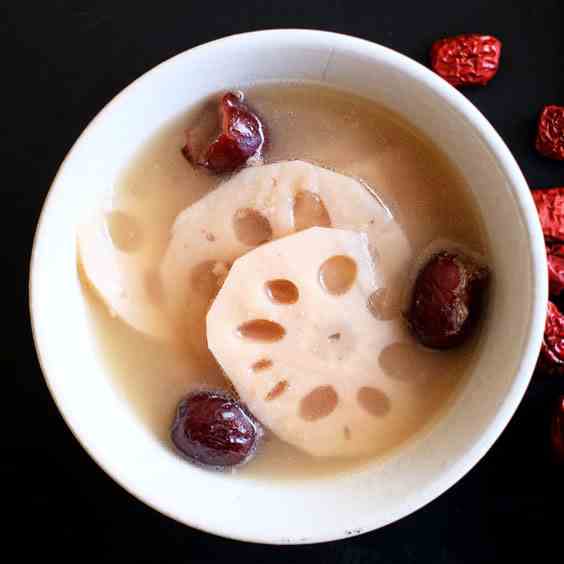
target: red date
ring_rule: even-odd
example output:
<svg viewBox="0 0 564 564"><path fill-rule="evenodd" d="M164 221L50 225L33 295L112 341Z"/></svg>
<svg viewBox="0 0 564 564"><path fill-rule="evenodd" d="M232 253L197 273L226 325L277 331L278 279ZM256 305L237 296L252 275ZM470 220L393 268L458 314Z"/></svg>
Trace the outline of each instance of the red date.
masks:
<svg viewBox="0 0 564 564"><path fill-rule="evenodd" d="M431 49L431 66L434 71L455 87L470 85L486 85L498 72L501 50L501 42L493 36L476 34L463 34L457 36L445 38L435 42Z"/></svg>
<svg viewBox="0 0 564 564"><path fill-rule="evenodd" d="M547 244L547 259L548 267L549 289L549 294L552 296L559 296L564 289L564 245L560 244Z"/></svg>
<svg viewBox="0 0 564 564"><path fill-rule="evenodd" d="M564 464L564 396L561 396L558 401L552 418L551 427L551 441L552 449L555 461L561 464Z"/></svg>
<svg viewBox="0 0 564 564"><path fill-rule="evenodd" d="M456 346L464 341L481 312L483 294L489 280L489 272L487 268L477 265L469 257L444 251L435 255L429 260L418 274L414 287L411 304L407 316L409 325L413 333L423 345L431 348L444 349Z"/></svg>
<svg viewBox="0 0 564 564"><path fill-rule="evenodd" d="M182 149L182 153L190 163L203 167L214 173L220 174L232 172L244 166L251 157L260 157L265 146L265 129L259 117L243 101L242 95L238 95L232 92L228 92L222 97L219 107L221 132L206 144L202 144L201 139L196 139L198 131L189 129L186 133L186 143Z"/></svg>
<svg viewBox="0 0 564 564"><path fill-rule="evenodd" d="M548 189L536 189L532 190L533 199L536 205L544 236L549 241L554 240L564 242L564 187L557 187Z"/></svg>
<svg viewBox="0 0 564 564"><path fill-rule="evenodd" d="M546 244L549 285L549 292L552 297L559 297L564 289L564 186L548 189L534 189L532 193L538 213ZM548 306L544 337L538 364L539 370L551 374L564 374L564 317L555 303L549 302Z"/></svg>
<svg viewBox="0 0 564 564"><path fill-rule="evenodd" d="M538 120L537 133L535 145L538 152L546 157L558 160L564 160L564 106L548 105L543 108Z"/></svg>
<svg viewBox="0 0 564 564"><path fill-rule="evenodd" d="M261 426L243 404L234 397L222 391L212 390L192 393L180 402L171 431L171 440L180 453L191 462L214 469L223 469L240 465L247 462L253 457L262 434Z"/></svg>
<svg viewBox="0 0 564 564"><path fill-rule="evenodd" d="M538 365L539 369L549 374L564 374L564 317L555 304L549 301L545 326L545 330Z"/></svg>

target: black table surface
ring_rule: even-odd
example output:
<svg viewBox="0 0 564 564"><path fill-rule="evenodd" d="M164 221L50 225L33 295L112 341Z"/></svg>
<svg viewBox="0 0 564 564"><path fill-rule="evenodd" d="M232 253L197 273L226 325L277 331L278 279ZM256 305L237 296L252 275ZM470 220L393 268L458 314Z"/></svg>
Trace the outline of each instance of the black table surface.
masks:
<svg viewBox="0 0 564 564"><path fill-rule="evenodd" d="M85 453L62 420L46 388L34 352L27 308L28 263L34 230L45 195L62 159L84 127L115 94L154 65L188 48L232 33L269 28L315 28L351 34L388 46L426 64L430 44L440 36L473 31L494 34L503 40L502 69L488 87L463 91L497 129L515 155L532 187L564 184L564 164L539 157L532 148L537 111L546 103L564 103L564 2L557 0L526 2L496 0L359 2L349 1L220 2L91 2L2 2L0 9L0 39L3 48L2 69L2 192L10 206L2 225L5 241L2 249L4 310L9 312L2 356L6 370L2 378L2 439L0 461L0 507L5 519L0 531L0 558L69 559L116 559L164 562L302 562L385 563L564 562L564 469L551 463L548 438L549 408L564 389L564 379L535 377L513 419L488 454L454 487L419 511L383 529L344 541L309 546L279 547L248 544L219 538L178 524L142 504L115 484Z"/></svg>

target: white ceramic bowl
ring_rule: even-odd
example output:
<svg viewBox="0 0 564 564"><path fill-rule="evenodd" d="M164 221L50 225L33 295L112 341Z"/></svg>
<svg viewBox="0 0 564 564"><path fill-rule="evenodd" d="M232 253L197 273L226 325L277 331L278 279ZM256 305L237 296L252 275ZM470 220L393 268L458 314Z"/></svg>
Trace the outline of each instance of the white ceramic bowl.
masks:
<svg viewBox="0 0 564 564"><path fill-rule="evenodd" d="M403 517L431 501L459 480L487 451L505 427L525 392L539 351L546 313L547 281L543 239L529 189L511 153L489 123L465 97L425 67L389 49L351 37L315 31L281 30L245 34L221 39L183 53L151 70L119 94L89 125L67 156L52 186L37 229L31 267L30 305L36 346L47 384L62 414L78 440L103 469L122 486L150 506L186 524L227 537L267 543L300 543L332 540L372 530ZM280 482L203 471L182 461L162 444L138 421L129 404L117 394L96 352L76 271L76 221L112 183L134 152L165 122L210 93L258 81L275 79L321 81L371 98L400 113L425 132L457 163L479 202L491 242L495 279L482 353L475 370L448 413L437 424L383 462L372 465L355 474L304 481Z"/></svg>

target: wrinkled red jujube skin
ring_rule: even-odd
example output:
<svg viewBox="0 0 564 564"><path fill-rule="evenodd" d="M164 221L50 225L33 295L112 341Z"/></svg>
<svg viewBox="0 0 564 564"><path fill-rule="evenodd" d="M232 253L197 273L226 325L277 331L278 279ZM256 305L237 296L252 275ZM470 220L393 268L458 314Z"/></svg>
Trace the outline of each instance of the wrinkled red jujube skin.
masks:
<svg viewBox="0 0 564 564"><path fill-rule="evenodd" d="M187 160L193 164L204 167L214 173L219 174L232 172L244 166L251 157L260 157L265 144L265 128L256 113L243 102L243 98L232 92L228 92L222 97L219 105L220 123L220 132L215 138L211 140L200 154L195 154L195 144L192 138L192 131L188 130L186 134L187 143L181 150Z"/></svg>
<svg viewBox="0 0 564 564"><path fill-rule="evenodd" d="M536 189L532 190L533 197L538 213L544 236L549 241L559 241L564 242L564 187L556 187L547 189Z"/></svg>
<svg viewBox="0 0 564 564"><path fill-rule="evenodd" d="M557 307L553 302L549 301L545 326L545 330L538 365L539 369L549 374L564 374L564 317Z"/></svg>
<svg viewBox="0 0 564 564"><path fill-rule="evenodd" d="M478 265L468 257L459 254L443 251L431 257L418 274L413 290L412 299L407 315L407 319L412 332L424 346L437 349L447 349L461 344L467 337L480 314L483 304L483 294L489 278L489 272L487 268Z"/></svg>
<svg viewBox="0 0 564 564"><path fill-rule="evenodd" d="M431 66L434 71L455 87L471 85L485 85L494 77L498 70L501 51L501 42L493 36L476 34L463 34L457 36L449 37L436 41L431 47Z"/></svg>
<svg viewBox="0 0 564 564"><path fill-rule="evenodd" d="M171 431L171 440L180 453L190 461L199 465L216 469L223 469L237 466L246 463L253 457L262 434L262 427L242 403L222 390L202 390L190 394L179 403Z"/></svg>
<svg viewBox="0 0 564 564"><path fill-rule="evenodd" d="M564 289L564 244L547 244L547 259L548 267L549 289L549 294L552 296L559 296Z"/></svg>
<svg viewBox="0 0 564 564"><path fill-rule="evenodd" d="M537 134L535 144L537 151L544 156L558 160L564 160L564 106L553 105L549 105L544 107L539 116L537 128Z"/></svg>
<svg viewBox="0 0 564 564"><path fill-rule="evenodd" d="M546 247L550 297L560 303L564 288L564 187L556 187L548 189L535 189L531 191L537 209L545 240ZM564 316L556 304L549 300L543 342L537 367L540 371L550 374L564 374Z"/></svg>
<svg viewBox="0 0 564 564"><path fill-rule="evenodd" d="M557 463L564 464L564 396L561 396L558 401L552 418L551 431L551 444L554 457Z"/></svg>

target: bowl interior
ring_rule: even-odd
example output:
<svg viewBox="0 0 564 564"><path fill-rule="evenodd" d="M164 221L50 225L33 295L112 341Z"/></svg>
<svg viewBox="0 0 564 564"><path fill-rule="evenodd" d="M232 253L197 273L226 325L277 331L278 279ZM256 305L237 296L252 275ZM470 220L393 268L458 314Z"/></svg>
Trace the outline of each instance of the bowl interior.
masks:
<svg viewBox="0 0 564 564"><path fill-rule="evenodd" d="M113 100L85 131L62 166L49 195L37 233L32 266L31 306L37 349L50 390L71 429L97 462L126 489L158 510L185 523L226 536L248 540L277 543L312 542L340 538L382 526L420 507L449 487L477 462L501 432L525 391L540 346L546 301L546 281L542 237L526 184L510 154L488 123L462 96L423 67L394 52L363 41L327 33L290 30L249 34L224 39L182 54L152 70ZM126 401L118 395L97 354L76 272L76 221L113 185L119 172L138 148L164 123L214 91L259 81L282 79L320 81L367 96L404 115L443 148L468 180L479 203L490 239L495 278L481 356L472 375L446 415L435 425L392 456L351 475L292 482L270 482L238 475L210 473L183 463L141 424Z"/></svg>

